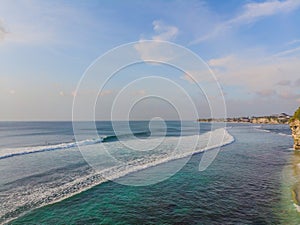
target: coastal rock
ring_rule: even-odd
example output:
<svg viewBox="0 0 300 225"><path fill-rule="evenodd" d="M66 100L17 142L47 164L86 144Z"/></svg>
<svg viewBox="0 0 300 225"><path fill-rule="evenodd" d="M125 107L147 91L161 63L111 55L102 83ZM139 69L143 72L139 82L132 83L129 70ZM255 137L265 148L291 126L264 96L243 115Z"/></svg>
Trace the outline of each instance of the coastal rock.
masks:
<svg viewBox="0 0 300 225"><path fill-rule="evenodd" d="M297 111L296 111L294 115L291 119L289 123L290 127L292 131L292 136L294 140L294 149L296 150L300 150L300 106Z"/></svg>
<svg viewBox="0 0 300 225"><path fill-rule="evenodd" d="M300 120L295 120L291 122L290 125L292 131L292 135L294 140L294 149L296 150L300 150Z"/></svg>

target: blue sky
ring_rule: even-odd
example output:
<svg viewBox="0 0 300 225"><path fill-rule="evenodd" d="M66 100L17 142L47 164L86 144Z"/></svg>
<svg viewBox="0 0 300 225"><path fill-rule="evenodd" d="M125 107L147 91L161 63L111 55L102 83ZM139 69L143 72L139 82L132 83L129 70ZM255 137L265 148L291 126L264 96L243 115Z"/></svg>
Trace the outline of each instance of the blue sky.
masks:
<svg viewBox="0 0 300 225"><path fill-rule="evenodd" d="M71 120L72 104L77 83L89 65L98 57L118 45L141 40L151 40L170 41L188 48L200 56L210 67L216 76L224 92L228 116L240 116L261 115L284 112L291 113L300 105L300 28L300 0L248 1L233 0L223 1L214 0L206 1L107 1L71 1L0 0L0 99L1 109L0 120ZM210 116L203 96L188 78L179 72L162 69L161 74L175 81L187 90L196 103L201 117ZM101 108L109 108L113 99L131 74L136 79L144 68L137 68L135 75L124 72L108 86L103 98L107 98L99 109L99 119L109 119L108 114L101 113ZM152 88L151 84L146 87L135 87L131 94L147 95L147 90ZM166 110L160 104L157 113L169 118ZM153 67L148 73L156 73L157 68Z"/></svg>

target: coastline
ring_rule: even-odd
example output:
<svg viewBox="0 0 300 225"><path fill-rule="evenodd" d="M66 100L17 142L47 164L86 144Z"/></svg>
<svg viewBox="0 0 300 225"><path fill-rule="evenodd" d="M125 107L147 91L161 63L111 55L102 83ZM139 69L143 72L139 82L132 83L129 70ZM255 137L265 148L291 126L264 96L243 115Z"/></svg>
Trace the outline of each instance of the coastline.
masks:
<svg viewBox="0 0 300 225"><path fill-rule="evenodd" d="M258 116L244 117L240 117L220 118L201 118L196 121L200 122L204 122L208 123L213 122L240 123L260 124L288 124L289 121L291 117L290 115L283 113L277 115L263 116Z"/></svg>

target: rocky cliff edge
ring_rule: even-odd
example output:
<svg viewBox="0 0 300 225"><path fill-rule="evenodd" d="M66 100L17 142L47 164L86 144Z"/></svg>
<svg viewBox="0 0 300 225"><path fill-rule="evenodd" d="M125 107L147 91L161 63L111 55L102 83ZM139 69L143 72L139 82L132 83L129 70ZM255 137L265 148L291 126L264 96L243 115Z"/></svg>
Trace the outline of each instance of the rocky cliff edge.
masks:
<svg viewBox="0 0 300 225"><path fill-rule="evenodd" d="M296 112L295 112L294 116L290 119L289 124L292 131L292 136L294 140L294 149L296 150L300 150L300 106Z"/></svg>

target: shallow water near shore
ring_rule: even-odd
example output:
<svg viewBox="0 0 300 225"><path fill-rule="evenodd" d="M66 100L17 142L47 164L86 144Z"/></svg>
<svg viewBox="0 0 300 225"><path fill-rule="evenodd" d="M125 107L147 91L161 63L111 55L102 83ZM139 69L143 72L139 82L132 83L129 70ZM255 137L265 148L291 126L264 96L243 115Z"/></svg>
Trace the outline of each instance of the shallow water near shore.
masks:
<svg viewBox="0 0 300 225"><path fill-rule="evenodd" d="M300 223L300 217L294 205L292 193L297 177L293 171L297 162L294 152L290 150L292 143L288 127L272 125L257 127L246 124L228 124L228 131L236 140L232 143L222 147L213 164L203 172L198 171L199 162L204 153L195 154L179 172L170 178L157 184L142 187L126 186L110 181L98 185L88 190L57 203L38 208L11 222L11 224L133 224L139 223L151 224L172 224L176 223L191 224L293 224ZM135 177L139 173L148 174L144 171L160 168L156 166L148 169L130 174L121 179L126 179L131 176ZM177 163L177 159L163 164L167 167ZM78 166L78 173L83 173L83 167Z"/></svg>

